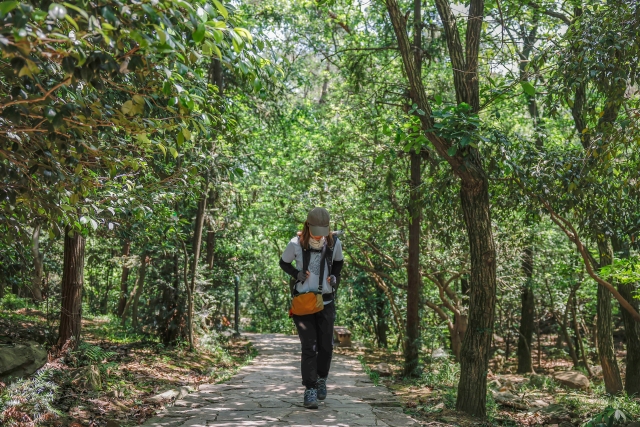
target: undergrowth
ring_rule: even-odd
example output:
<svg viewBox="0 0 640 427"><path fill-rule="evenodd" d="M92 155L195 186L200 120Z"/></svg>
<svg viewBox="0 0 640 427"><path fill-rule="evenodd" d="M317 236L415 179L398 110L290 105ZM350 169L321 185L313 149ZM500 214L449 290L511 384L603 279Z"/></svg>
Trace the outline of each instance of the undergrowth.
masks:
<svg viewBox="0 0 640 427"><path fill-rule="evenodd" d="M380 381L380 377L378 373L372 370L371 369L367 364L365 358L361 355L357 357L362 366L364 371L369 377L375 386L378 386Z"/></svg>
<svg viewBox="0 0 640 427"><path fill-rule="evenodd" d="M14 424L29 422L37 424L62 414L53 406L53 402L59 397L60 388L56 380L61 372L53 369L43 368L31 377L19 380L0 391L0 424L8 426Z"/></svg>
<svg viewBox="0 0 640 427"><path fill-rule="evenodd" d="M589 395L575 392L563 395L557 397L556 401L577 413L582 418L592 419L611 410L619 410L626 416L628 420L640 420L640 403L625 394L614 396L603 393L594 393Z"/></svg>

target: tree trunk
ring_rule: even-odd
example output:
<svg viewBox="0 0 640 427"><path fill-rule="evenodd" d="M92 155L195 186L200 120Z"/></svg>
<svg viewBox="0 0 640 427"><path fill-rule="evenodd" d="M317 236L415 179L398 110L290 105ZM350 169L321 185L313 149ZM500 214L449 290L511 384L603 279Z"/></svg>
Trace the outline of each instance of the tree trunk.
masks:
<svg viewBox="0 0 640 427"><path fill-rule="evenodd" d="M625 328L626 344L627 349L626 362L625 390L629 396L633 395L640 396L640 324L634 320L632 316L626 310L622 309L621 310ZM619 291L628 302L633 305L637 311L639 308L638 299L633 297L636 290L636 284L618 284Z"/></svg>
<svg viewBox="0 0 640 427"><path fill-rule="evenodd" d="M603 286L598 283L597 296L597 346L601 364L603 371L603 376L607 393L614 394L618 393L623 390L622 380L615 355L613 339L613 327L611 303L611 293ZM600 267L611 265L613 258L613 252L610 240L604 236L597 238L600 257Z"/></svg>
<svg viewBox="0 0 640 427"><path fill-rule="evenodd" d="M138 311L139 301L144 285L146 274L148 262L148 258L147 251L144 251L141 257L141 264L139 268L139 272L137 282L135 288L135 293L133 298L132 309L132 326L134 330L138 328Z"/></svg>
<svg viewBox="0 0 640 427"><path fill-rule="evenodd" d="M573 327L576 338L576 345L581 355L582 360L589 377L593 377L593 373L592 373L584 347L580 330L578 322L577 309L578 304L577 301L577 291L579 287L579 283L578 283L575 290L572 305L572 319Z"/></svg>
<svg viewBox="0 0 640 427"><path fill-rule="evenodd" d="M40 252L39 241L41 227L38 223L34 228L32 238L32 253L34 265L34 274L32 278L32 285L31 289L33 302L42 302L42 287L44 274L43 263L44 255Z"/></svg>
<svg viewBox="0 0 640 427"><path fill-rule="evenodd" d="M191 271L191 280L189 284L187 284L188 289L187 319L188 317L188 336L190 349L194 348L193 320L194 304L195 283L198 263L200 255L201 244L205 215L206 211L207 199L206 195L203 195L198 205L194 232L193 245L193 261Z"/></svg>
<svg viewBox="0 0 640 427"><path fill-rule="evenodd" d="M61 286L61 312L58 343L58 347L62 348L70 339L75 338L73 347L77 346L80 335L81 327L81 314L82 306L81 302L83 285L83 277L85 250L85 239L80 233L73 231L68 225L65 229L64 248L63 274Z"/></svg>
<svg viewBox="0 0 640 427"><path fill-rule="evenodd" d="M568 325L569 313L572 306L572 302L575 297L575 293L577 288L572 287L567 302L564 313L561 327L563 335L569 349L569 352L573 362L574 369L577 369L579 365L579 361L578 358L573 341L570 335Z"/></svg>
<svg viewBox="0 0 640 427"><path fill-rule="evenodd" d="M411 170L411 178L410 201L411 222L409 226L409 254L407 266L408 283L407 286L407 316L405 346L405 355L404 376L413 376L418 375L418 368L420 344L419 317L420 285L421 287L419 256L420 228L421 216L419 187L420 189L420 155L413 150L410 154Z"/></svg>
<svg viewBox="0 0 640 427"><path fill-rule="evenodd" d="M122 317L124 313L127 301L128 291L128 281L129 273L130 269L126 265L130 252L131 243L129 240L125 240L122 251L122 255L125 263L123 266L120 284L120 297L118 305L118 309L117 313L118 317Z"/></svg>
<svg viewBox="0 0 640 427"><path fill-rule="evenodd" d="M456 407L457 410L475 416L484 417L486 413L486 380L488 368L489 353L494 323L496 296L496 253L492 233L487 179L473 184L463 181L461 185L461 201L470 247L471 268L470 273L470 301L468 323L471 327L464 336L460 360L461 370Z"/></svg>
<svg viewBox="0 0 640 427"><path fill-rule="evenodd" d="M419 116L423 130L439 155L449 163L455 175L461 179L461 201L467 233L469 239L471 264L470 281L469 329L464 337L461 355L461 371L456 408L472 416L485 418L486 413L486 377L495 310L496 268L496 256L491 227L488 181L479 153L471 147L467 147L449 155L453 143L429 131L433 128L432 110L426 95L423 83L416 72L415 62L406 32L406 23L396 0L384 0L393 26L408 82L411 99L425 114ZM438 11L445 25L445 35L454 74L454 85L458 102L466 102L476 114L479 108L479 97L477 71L479 46L482 29L484 4L483 0L471 0L468 15L466 38L466 48L462 47L453 12L446 0L436 0Z"/></svg>
<svg viewBox="0 0 640 427"><path fill-rule="evenodd" d="M414 149L410 153L410 195L409 210L410 214L407 274L408 278L407 289L407 317L405 341L405 354L404 375L408 377L419 375L418 369L420 344L419 313L420 289L421 285L419 256L420 252L421 206L420 194L421 174L421 158L419 152ZM421 40L421 0L414 0L414 61L417 77L420 78L421 72L421 56L420 52Z"/></svg>
<svg viewBox="0 0 640 427"><path fill-rule="evenodd" d="M625 390L629 396L633 395L640 396L640 324L634 320L630 313L621 307L621 312L625 328L626 348L626 365ZM620 283L618 286L618 290L625 300L629 302L637 312L639 308L638 299L634 298L636 294L638 283L632 283L624 284ZM622 258L626 259L630 257L628 242L616 237L612 239L612 246L616 254Z"/></svg>
<svg viewBox="0 0 640 427"><path fill-rule="evenodd" d="M517 373L528 373L533 371L532 360L532 340L534 325L534 309L535 299L532 285L533 285L532 277L533 273L533 247L526 247L523 252L522 261L522 268L525 274L526 280L521 292L521 314L517 352L518 362Z"/></svg>
<svg viewBox="0 0 640 427"><path fill-rule="evenodd" d="M103 300L102 299L100 310L103 315L107 314L108 308L108 303L109 293L111 289L112 283L112 264L110 261L109 266L107 273L106 288Z"/></svg>
<svg viewBox="0 0 640 427"><path fill-rule="evenodd" d="M385 296L382 290L381 291L378 287L374 287L376 295L376 333L377 343L379 348L387 348L388 346L387 334L388 326L386 321L385 308Z"/></svg>

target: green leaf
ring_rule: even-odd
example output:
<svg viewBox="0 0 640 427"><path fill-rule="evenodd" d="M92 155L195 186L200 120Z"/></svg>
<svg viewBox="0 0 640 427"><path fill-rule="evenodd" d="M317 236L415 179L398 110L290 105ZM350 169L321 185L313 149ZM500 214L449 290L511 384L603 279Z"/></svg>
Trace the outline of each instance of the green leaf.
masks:
<svg viewBox="0 0 640 427"><path fill-rule="evenodd" d="M224 36L222 32L218 29L213 29L212 33L215 41L218 43L222 43Z"/></svg>
<svg viewBox="0 0 640 427"><path fill-rule="evenodd" d="M375 162L376 165L380 165L383 161L385 156L383 152L376 157Z"/></svg>
<svg viewBox="0 0 640 427"><path fill-rule="evenodd" d="M201 43L204 38L205 34L205 27L203 23L199 23L197 27L192 36L194 41L198 44Z"/></svg>
<svg viewBox="0 0 640 427"><path fill-rule="evenodd" d="M121 109L122 113L126 115L133 114L134 108L133 102L131 100L127 100L121 107Z"/></svg>
<svg viewBox="0 0 640 427"><path fill-rule="evenodd" d="M172 155L174 159L178 157L178 152L174 147L170 147L169 150Z"/></svg>
<svg viewBox="0 0 640 427"><path fill-rule="evenodd" d="M66 14L64 17L67 21L75 27L76 31L80 31L78 24L76 22L70 15Z"/></svg>
<svg viewBox="0 0 640 427"><path fill-rule="evenodd" d="M441 105L442 104L442 100L443 100L441 95L436 95L434 96L435 102L437 105Z"/></svg>
<svg viewBox="0 0 640 427"><path fill-rule="evenodd" d="M18 1L5 1L0 3L0 13L1 15L5 15L7 14L17 7L19 3Z"/></svg>
<svg viewBox="0 0 640 427"><path fill-rule="evenodd" d="M63 5L70 9L74 10L80 14L84 19L89 20L89 16L87 12L80 8L76 6L66 2L64 2ZM104 29L105 28L104 23L102 25Z"/></svg>
<svg viewBox="0 0 640 427"><path fill-rule="evenodd" d="M184 136L182 132L179 132L177 136L177 141L178 147L182 146L182 145L184 142Z"/></svg>
<svg viewBox="0 0 640 427"><path fill-rule="evenodd" d="M447 154L452 157L457 153L457 145L453 145L447 150Z"/></svg>
<svg viewBox="0 0 640 427"><path fill-rule="evenodd" d="M213 0L213 2L217 9L219 13L223 16L225 20L227 20L229 15L227 9L217 0Z"/></svg>
<svg viewBox="0 0 640 427"><path fill-rule="evenodd" d="M63 19L67 14L67 10L63 5L54 3L49 6L49 16L53 19Z"/></svg>
<svg viewBox="0 0 640 427"><path fill-rule="evenodd" d="M520 83L524 92L525 93L530 96L535 96L536 92L535 88L534 87L531 83L527 81L524 81Z"/></svg>

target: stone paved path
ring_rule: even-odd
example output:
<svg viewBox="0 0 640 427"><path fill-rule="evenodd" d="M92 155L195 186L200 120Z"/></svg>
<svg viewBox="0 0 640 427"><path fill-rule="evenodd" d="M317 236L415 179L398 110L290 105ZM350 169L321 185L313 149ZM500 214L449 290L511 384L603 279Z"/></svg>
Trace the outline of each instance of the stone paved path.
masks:
<svg viewBox="0 0 640 427"><path fill-rule="evenodd" d="M356 360L335 354L328 382L328 397L318 410L309 410L302 406L303 387L299 375L299 358L300 344L297 336L246 334L260 353L252 362L226 383L213 385L201 385L198 391L183 398L154 418L147 421L144 425L150 427L261 426L389 426L393 427L418 426L418 423L403 413L396 399L385 387L375 387L362 370L360 363Z"/></svg>

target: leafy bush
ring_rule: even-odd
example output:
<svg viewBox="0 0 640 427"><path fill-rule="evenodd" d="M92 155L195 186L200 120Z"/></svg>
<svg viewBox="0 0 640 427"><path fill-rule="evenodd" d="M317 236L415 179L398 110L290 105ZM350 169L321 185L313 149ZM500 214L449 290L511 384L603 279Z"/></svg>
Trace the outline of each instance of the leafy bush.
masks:
<svg viewBox="0 0 640 427"><path fill-rule="evenodd" d="M611 427L615 425L619 425L625 423L627 418L624 412L618 409L608 406L604 411L598 414L593 418L583 425L586 427Z"/></svg>
<svg viewBox="0 0 640 427"><path fill-rule="evenodd" d="M58 398L59 387L52 379L59 371L52 369L43 368L30 378L21 379L5 388L0 394L0 424L8 426L18 425L29 419L37 425L39 422L48 420L61 414L52 406L53 402Z"/></svg>
<svg viewBox="0 0 640 427"><path fill-rule="evenodd" d="M116 357L118 354L114 352L107 351L98 346L85 342L81 342L78 346L77 350L72 353L78 359L78 365L100 364L104 361L111 358Z"/></svg>
<svg viewBox="0 0 640 427"><path fill-rule="evenodd" d="M26 308L30 306L29 300L25 298L21 298L11 293L7 293L0 301L0 308L12 311L21 309Z"/></svg>

